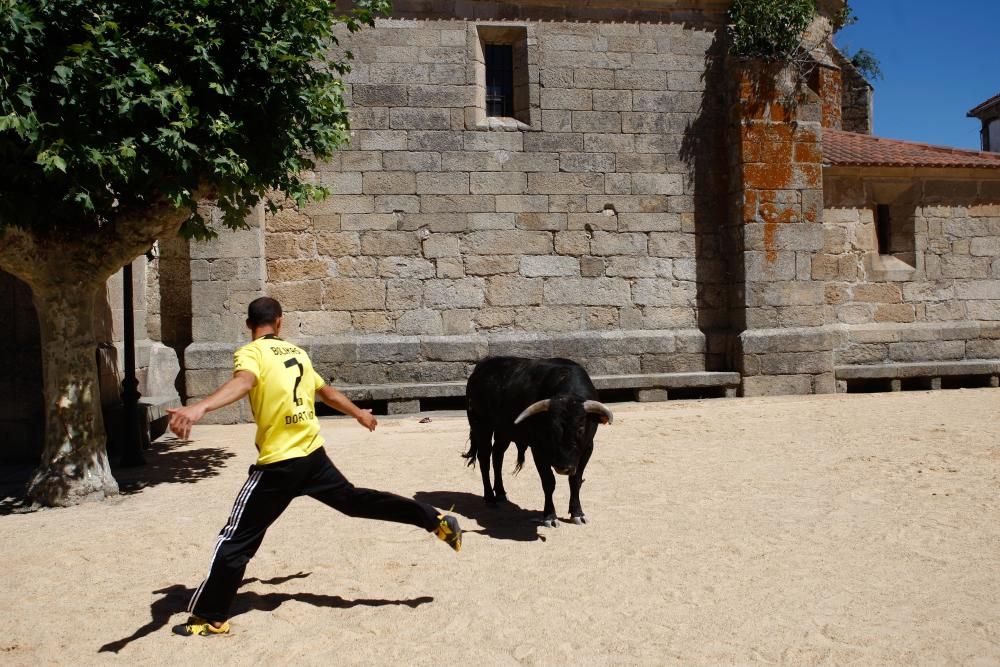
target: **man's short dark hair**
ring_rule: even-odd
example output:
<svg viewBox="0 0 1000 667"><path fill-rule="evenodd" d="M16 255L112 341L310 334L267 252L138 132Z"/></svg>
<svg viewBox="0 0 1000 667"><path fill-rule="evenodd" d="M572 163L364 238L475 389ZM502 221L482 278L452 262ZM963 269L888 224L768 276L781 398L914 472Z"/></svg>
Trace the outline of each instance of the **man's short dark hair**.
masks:
<svg viewBox="0 0 1000 667"><path fill-rule="evenodd" d="M247 321L250 326L254 328L267 325L271 325L275 323L278 317L282 316L282 309L280 303L275 299L268 297L261 297L256 299L249 304Z"/></svg>

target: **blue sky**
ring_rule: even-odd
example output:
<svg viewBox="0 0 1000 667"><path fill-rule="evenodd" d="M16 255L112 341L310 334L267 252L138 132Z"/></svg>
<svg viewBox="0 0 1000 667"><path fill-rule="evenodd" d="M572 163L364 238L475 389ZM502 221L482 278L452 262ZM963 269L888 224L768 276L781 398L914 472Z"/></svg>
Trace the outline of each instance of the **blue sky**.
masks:
<svg viewBox="0 0 1000 667"><path fill-rule="evenodd" d="M965 117L969 109L1000 92L1000 0L852 0L851 5L860 21L840 31L836 43L850 55L860 47L870 51L879 59L884 78L875 82L874 109L875 135L973 149L980 149L979 121Z"/></svg>

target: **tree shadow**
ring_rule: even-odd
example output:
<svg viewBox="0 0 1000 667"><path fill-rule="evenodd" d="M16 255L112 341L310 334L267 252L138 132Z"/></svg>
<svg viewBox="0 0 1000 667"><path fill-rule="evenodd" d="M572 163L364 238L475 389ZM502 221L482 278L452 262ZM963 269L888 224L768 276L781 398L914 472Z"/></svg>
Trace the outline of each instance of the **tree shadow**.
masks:
<svg viewBox="0 0 1000 667"><path fill-rule="evenodd" d="M236 456L233 452L219 447L210 447L195 449L187 449L181 448L188 443L171 437L159 440L153 444L152 448L144 452L145 466L118 468L113 471L122 495L132 495L140 492L146 488L168 483L191 484L218 475L228 459Z"/></svg>
<svg viewBox="0 0 1000 667"><path fill-rule="evenodd" d="M218 475L229 459L237 455L222 447L210 447L195 449L184 448L187 442L170 437L156 441L151 449L144 451L145 465L134 467L118 467L112 459L114 477L118 483L121 495L126 496L139 493L144 489L163 484L191 484ZM26 494L27 487L36 469L36 465L6 464L0 466L0 516L18 513L27 513L47 508L33 504Z"/></svg>
<svg viewBox="0 0 1000 667"><path fill-rule="evenodd" d="M32 474L37 466L17 464L0 465L0 516L18 513L27 513L37 509L27 497L25 492Z"/></svg>
<svg viewBox="0 0 1000 667"><path fill-rule="evenodd" d="M427 596L398 600L376 599L346 599L339 596L304 592L294 593L269 593L263 594L252 591L238 593L233 605L230 618L255 610L271 612L287 601L295 601L319 607L345 609L360 606L376 607L394 605L415 608L433 601L433 597ZM187 605L195 589L177 584L152 592L160 597L150 605L151 619L128 636L101 646L97 652L118 653L128 645L165 627L174 614L187 611ZM242 585L257 583L268 585L279 585L291 580L309 577L312 573L300 572L295 574L264 580L253 578L243 580Z"/></svg>
<svg viewBox="0 0 1000 667"><path fill-rule="evenodd" d="M484 534L494 539L525 541L546 540L545 536L538 533L537 528L541 523L542 512L527 510L510 501L494 506L487 505L482 496L458 491L436 491L434 492L419 492L414 496L416 500L444 509L452 509L465 517L475 520L483 528L479 530L469 530L463 532Z"/></svg>

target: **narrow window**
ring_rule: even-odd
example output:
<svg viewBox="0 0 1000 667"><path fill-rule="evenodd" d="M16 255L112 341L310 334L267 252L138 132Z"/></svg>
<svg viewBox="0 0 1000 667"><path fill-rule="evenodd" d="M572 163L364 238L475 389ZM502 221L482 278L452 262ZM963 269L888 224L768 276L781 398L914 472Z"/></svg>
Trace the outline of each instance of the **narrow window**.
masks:
<svg viewBox="0 0 1000 667"><path fill-rule="evenodd" d="M875 220L876 225L877 247L878 253L884 255L890 254L891 224L890 206L885 204L877 204Z"/></svg>
<svg viewBox="0 0 1000 667"><path fill-rule="evenodd" d="M478 25L476 29L478 39L474 41L469 57L474 69L475 93L475 106L465 108L466 129L487 131L497 129L508 130L533 128L540 130L540 90L538 73L537 56L529 45L529 27L513 25Z"/></svg>
<svg viewBox="0 0 1000 667"><path fill-rule="evenodd" d="M514 117L514 83L513 46L509 44L485 44L484 49L486 76L486 110L487 116L496 117Z"/></svg>

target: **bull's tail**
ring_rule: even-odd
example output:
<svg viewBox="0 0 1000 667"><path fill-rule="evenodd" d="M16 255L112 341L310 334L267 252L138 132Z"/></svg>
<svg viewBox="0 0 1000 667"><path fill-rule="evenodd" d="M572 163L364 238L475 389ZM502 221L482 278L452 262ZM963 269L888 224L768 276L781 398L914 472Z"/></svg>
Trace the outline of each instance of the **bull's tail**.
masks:
<svg viewBox="0 0 1000 667"><path fill-rule="evenodd" d="M524 445L518 442L515 442L518 452L514 474L519 473L522 468L525 461L525 453L527 449L527 445Z"/></svg>
<svg viewBox="0 0 1000 667"><path fill-rule="evenodd" d="M460 455L467 460L467 466L474 467L476 463L477 458L477 454L476 447L472 439L470 431L469 443L469 447L468 451Z"/></svg>

